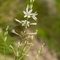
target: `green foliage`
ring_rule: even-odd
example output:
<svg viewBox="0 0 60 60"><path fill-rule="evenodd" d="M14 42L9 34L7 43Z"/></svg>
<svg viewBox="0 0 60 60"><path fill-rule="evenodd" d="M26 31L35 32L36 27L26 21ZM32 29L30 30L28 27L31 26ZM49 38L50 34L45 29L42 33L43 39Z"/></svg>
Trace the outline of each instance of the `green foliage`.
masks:
<svg viewBox="0 0 60 60"><path fill-rule="evenodd" d="M13 53L11 48L10 50L10 44L13 45L14 41L13 37L12 39L11 36L8 35L7 41L5 46L4 43L4 35L0 35L0 53L4 54L4 47L7 47L5 48L6 50L6 54L8 55L12 55Z"/></svg>
<svg viewBox="0 0 60 60"><path fill-rule="evenodd" d="M50 16L46 14L42 13L42 15L40 15L40 12L39 15L38 19L39 17L38 24L38 28L39 30L38 35L43 38L45 42L47 42L49 46L51 49L56 51L58 53L56 54L60 56L60 52L59 54L60 50L60 42L59 44L60 40L60 0L58 1L56 1L56 7L57 11L56 14L54 14ZM45 8L44 8L44 12L46 9L47 13L49 11ZM42 11L43 13L43 10L41 10ZM43 6L42 5L42 7L43 7ZM38 11L39 12L39 9ZM46 12L45 11L45 13L46 13Z"/></svg>
<svg viewBox="0 0 60 60"><path fill-rule="evenodd" d="M38 16L38 26L37 27L39 31L38 32L38 36L43 38L45 42L46 41L47 42L50 48L55 49L56 49L57 54L60 56L60 52L59 54L60 50L60 0L56 0L56 7L57 11L56 14L49 16L48 12L48 8L47 7L44 3L45 2L41 2L41 0L36 0L34 3L34 11L36 11L37 9L38 14L37 18ZM15 0L0 0L0 27L1 25L3 29L4 28L6 23L7 25L10 24L11 25L11 29L15 26L16 26L16 23L13 21L15 18L19 19L23 19L22 9L23 10L24 10L26 5L28 5L26 4L30 2L27 0L20 0L22 1L18 0L19 1ZM2 37L4 36L0 37L0 41L1 43L0 44L3 45L3 41ZM9 35L8 44L8 46L10 42L10 38L12 40L10 36ZM12 19L12 22L9 21L11 21ZM12 26L13 24L14 26ZM20 32L20 29L19 30Z"/></svg>

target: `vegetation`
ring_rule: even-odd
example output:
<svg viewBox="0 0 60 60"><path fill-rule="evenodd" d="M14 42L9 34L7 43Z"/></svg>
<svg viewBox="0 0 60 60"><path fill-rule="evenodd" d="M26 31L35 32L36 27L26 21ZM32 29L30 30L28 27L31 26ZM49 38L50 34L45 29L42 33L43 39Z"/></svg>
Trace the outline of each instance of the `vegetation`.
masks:
<svg viewBox="0 0 60 60"><path fill-rule="evenodd" d="M60 0L52 1L52 3L53 1L55 5L51 6L51 8L49 7L48 2L40 0L36 0L34 3L34 8L33 9L35 12L36 10L38 14L37 18L39 19L37 20L38 26L37 24L36 28L33 27L33 30L36 29L37 27L38 31L38 35L37 36L39 39L42 38L42 40L46 42L46 43L52 50L56 51L57 54L60 60ZM16 29L16 31L20 33L20 31L24 29L24 27L23 27L16 22L15 19L16 18L20 20L24 19L23 18L23 14L22 13L24 12L22 12L25 8L27 4L28 2L29 4L29 0L0 0L0 29L1 27L0 31L2 30L2 32L0 32L0 35L1 33L0 38L0 52L3 53L2 49L4 48L1 47L3 44L3 34L5 31L6 26L9 25L10 26L9 30L8 41L7 42L8 46L10 46L9 45L14 43L14 39L16 38L12 38L11 35L12 35L11 31L12 29ZM10 50L9 49L8 54L12 53L12 50ZM23 29L18 28L19 26ZM32 18L31 21L33 22ZM8 47L7 47L6 52L8 48Z"/></svg>

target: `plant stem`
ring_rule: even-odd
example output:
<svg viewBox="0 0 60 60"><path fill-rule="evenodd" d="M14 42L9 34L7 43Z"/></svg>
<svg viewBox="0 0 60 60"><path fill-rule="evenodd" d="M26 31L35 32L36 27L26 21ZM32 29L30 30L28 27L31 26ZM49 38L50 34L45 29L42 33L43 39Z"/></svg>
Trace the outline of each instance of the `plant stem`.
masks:
<svg viewBox="0 0 60 60"><path fill-rule="evenodd" d="M30 46L22 57L18 59L21 60L25 55L25 53L26 55L32 46L32 43Z"/></svg>
<svg viewBox="0 0 60 60"><path fill-rule="evenodd" d="M6 44L5 46L6 42L4 42L4 59L6 60L6 54L5 50L6 46L5 48Z"/></svg>

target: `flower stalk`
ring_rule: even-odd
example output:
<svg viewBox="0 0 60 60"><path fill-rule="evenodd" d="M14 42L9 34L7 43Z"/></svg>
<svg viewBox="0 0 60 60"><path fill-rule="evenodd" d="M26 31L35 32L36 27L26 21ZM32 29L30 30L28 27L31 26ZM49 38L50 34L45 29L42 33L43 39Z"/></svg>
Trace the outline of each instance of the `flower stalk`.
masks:
<svg viewBox="0 0 60 60"><path fill-rule="evenodd" d="M5 60L6 60L6 51L5 53L6 46L6 42L8 33L9 25L8 27L7 25L6 30L4 34L4 48L3 46L4 50L4 56Z"/></svg>

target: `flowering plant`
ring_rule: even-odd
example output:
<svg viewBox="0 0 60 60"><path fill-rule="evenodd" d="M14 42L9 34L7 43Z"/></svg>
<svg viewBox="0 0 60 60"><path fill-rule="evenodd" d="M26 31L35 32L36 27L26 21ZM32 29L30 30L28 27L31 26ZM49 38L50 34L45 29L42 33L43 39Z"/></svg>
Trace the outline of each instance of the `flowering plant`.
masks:
<svg viewBox="0 0 60 60"><path fill-rule="evenodd" d="M32 33L27 33L26 30L29 26L30 28L30 25L37 25L37 23L32 23L28 20L31 18L35 21L37 21L37 16L36 18L37 12L34 12L33 14L33 4L34 0L30 0L30 5L27 5L26 9L27 10L23 11L24 15L24 18L27 18L25 20L21 20L15 19L15 21L19 23L23 26L24 26L25 30L23 31L21 31L21 35L17 33L13 28L12 31L12 32L20 37L20 41L17 42L17 46L13 47L11 44L10 47L13 51L15 56L15 60L23 60L21 59L25 56L29 56L27 54L30 49L33 45L34 38L33 40L35 34L36 36L37 33L37 29L36 32ZM4 35L5 35L4 42L6 42L7 38L8 30L9 26L7 26L6 31ZM39 50L35 60L37 60L37 58L41 52L42 51L42 47L41 50ZM31 39L31 42L29 42L29 39ZM43 48L44 43L42 46ZM29 46L27 49L28 44ZM6 56L5 59L6 60ZM23 41L24 41L24 42L23 43Z"/></svg>

